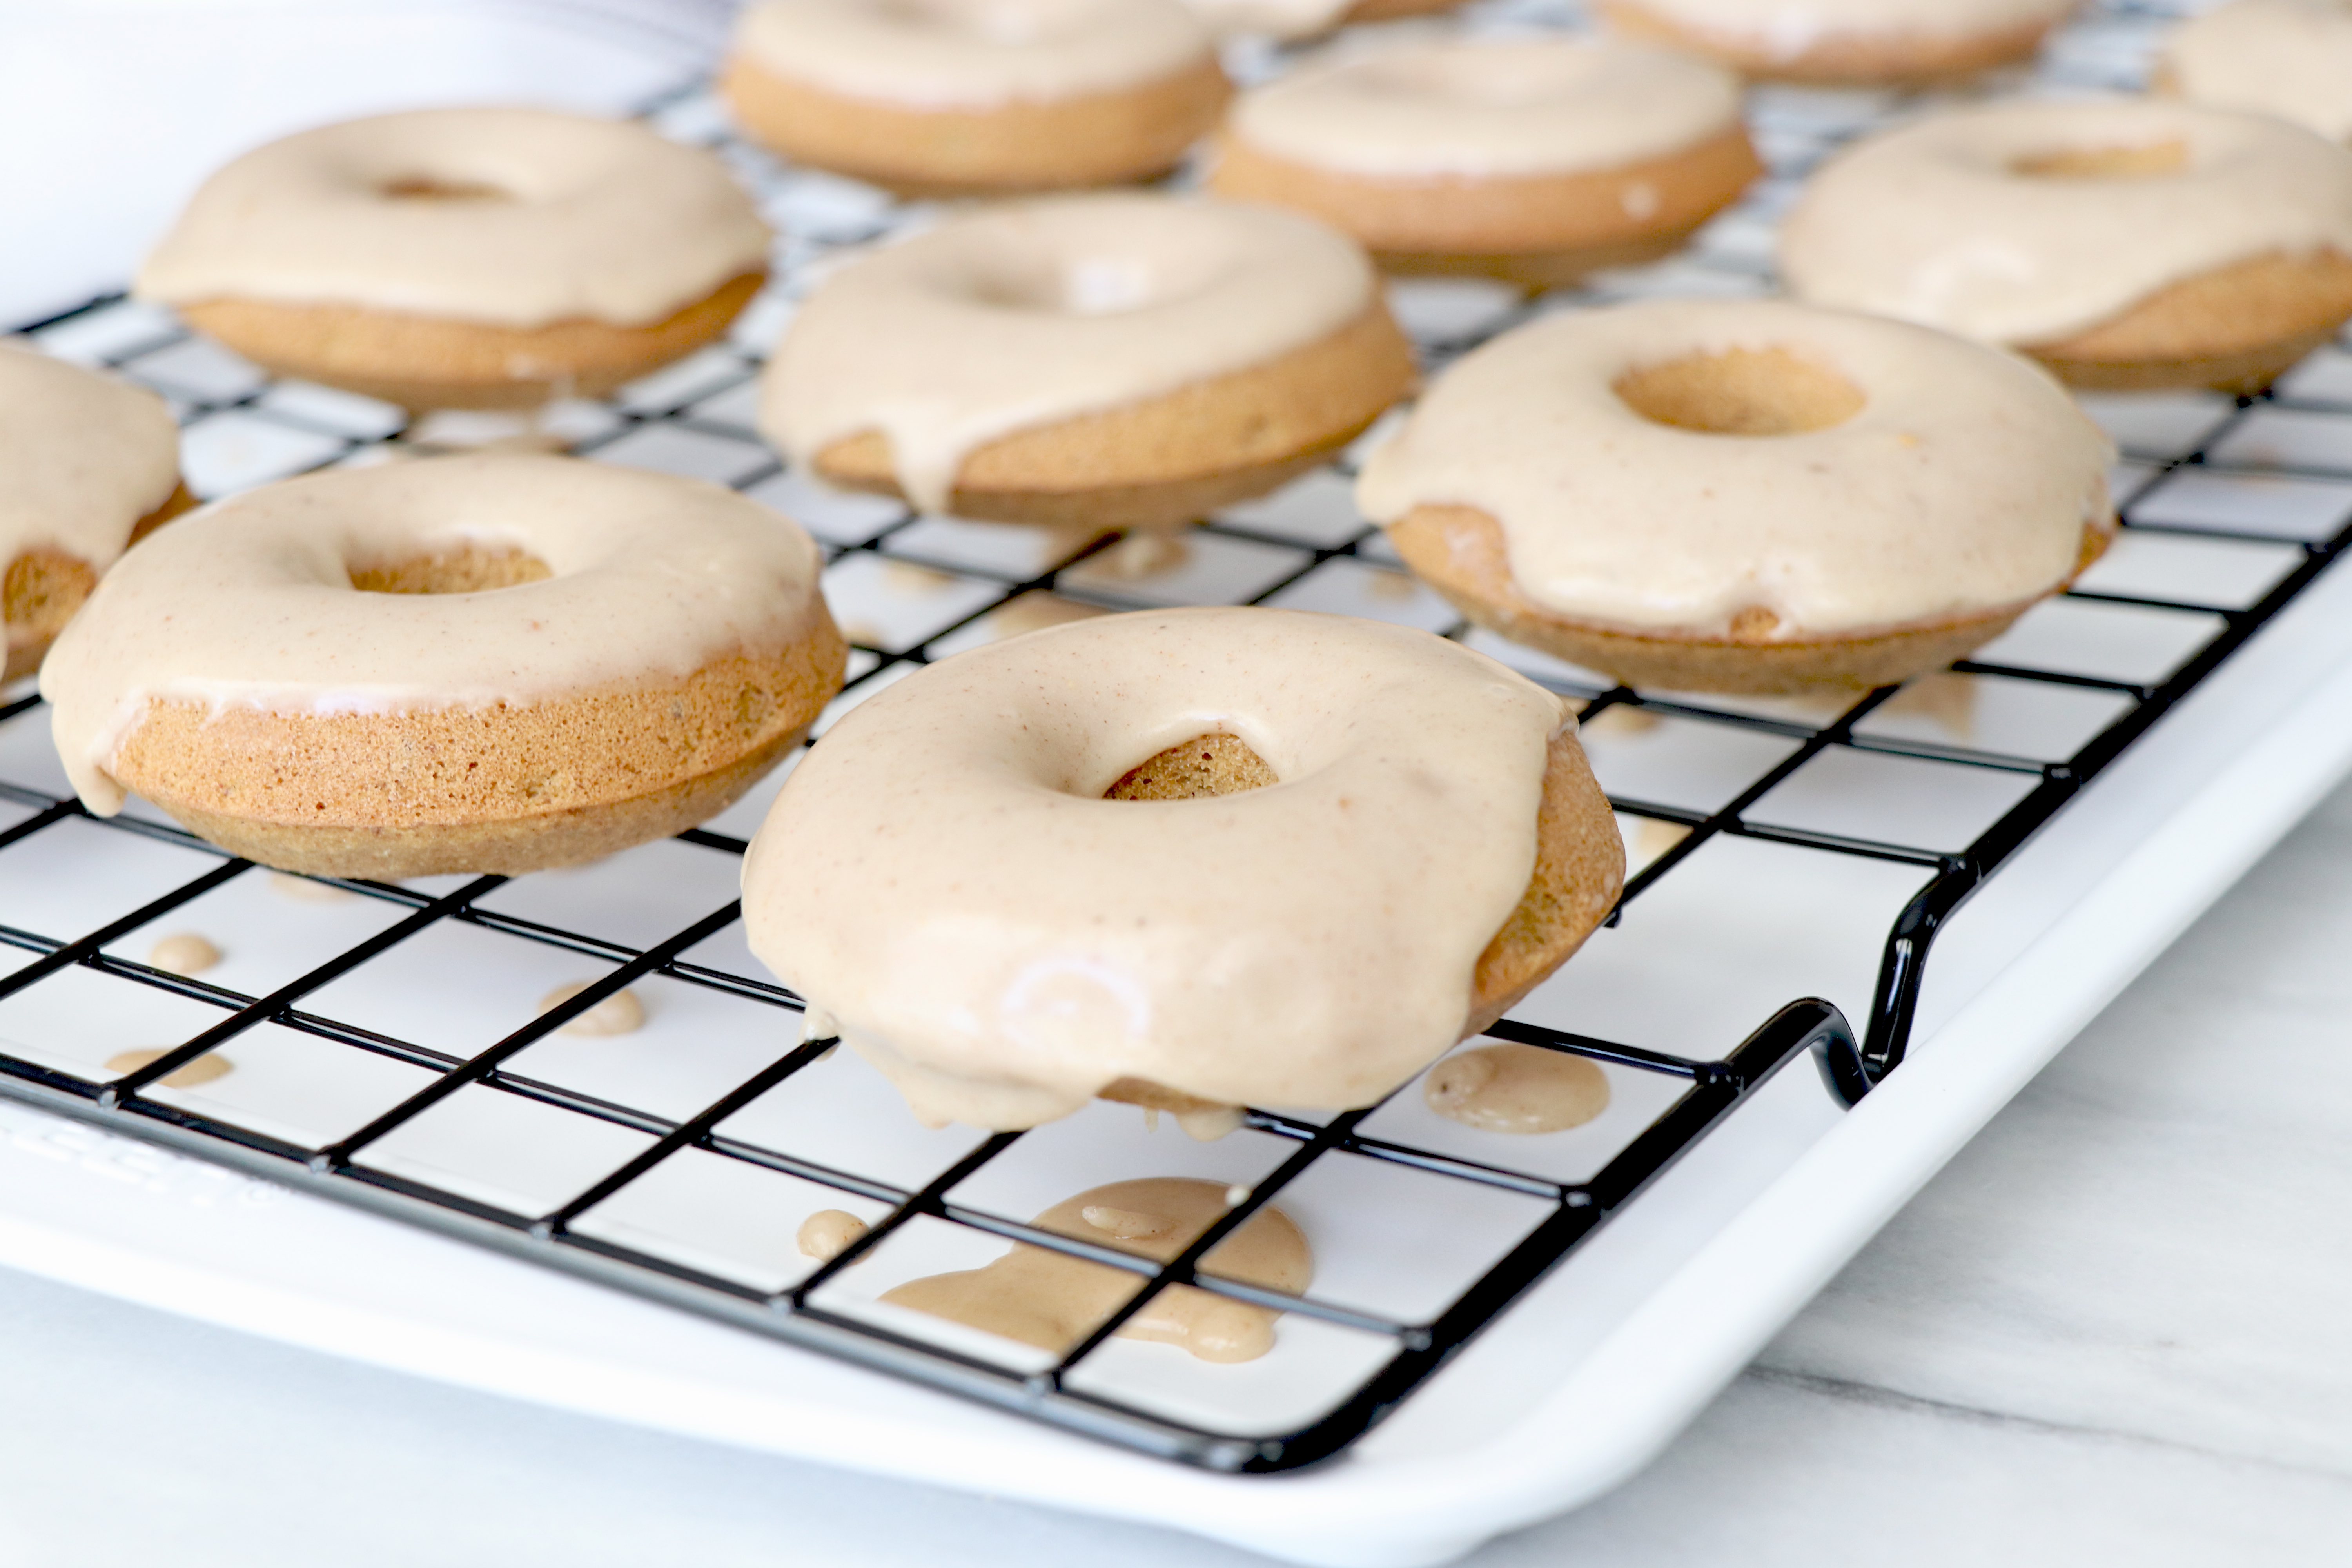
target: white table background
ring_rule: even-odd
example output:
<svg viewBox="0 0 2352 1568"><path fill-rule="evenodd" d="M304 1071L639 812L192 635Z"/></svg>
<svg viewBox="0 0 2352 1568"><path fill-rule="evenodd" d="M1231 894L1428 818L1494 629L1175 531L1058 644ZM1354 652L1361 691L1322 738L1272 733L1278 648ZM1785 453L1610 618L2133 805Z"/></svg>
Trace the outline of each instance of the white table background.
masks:
<svg viewBox="0 0 2352 1568"><path fill-rule="evenodd" d="M1651 1470L1603 1502L1484 1549L1475 1564L2340 1564L2352 1559L2352 788L2332 798L2011 1105ZM1214 1565L1255 1560L1199 1541L831 1471L506 1401L283 1347L0 1269L0 1563L11 1568L259 1568L329 1557L352 1568L705 1563ZM0 0L0 321L30 318L115 283L194 180L233 150L293 126L382 107L501 98L603 108L634 101L688 69L717 5L667 0L656 28L614 20L629 0L603 0L595 26L555 27L552 4Z"/></svg>

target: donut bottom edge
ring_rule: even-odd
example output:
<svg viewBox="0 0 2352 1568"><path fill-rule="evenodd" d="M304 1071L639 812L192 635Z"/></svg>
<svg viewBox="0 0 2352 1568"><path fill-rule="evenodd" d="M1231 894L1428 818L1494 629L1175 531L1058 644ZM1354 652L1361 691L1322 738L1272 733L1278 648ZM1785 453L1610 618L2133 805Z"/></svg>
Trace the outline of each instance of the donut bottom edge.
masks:
<svg viewBox="0 0 2352 1568"><path fill-rule="evenodd" d="M350 305L225 298L183 304L177 311L191 327L276 374L331 385L411 409L532 407L562 396L600 397L703 346L722 334L765 282L765 273L751 271L730 279L656 322L631 327L582 318L527 329Z"/></svg>
<svg viewBox="0 0 2352 1568"><path fill-rule="evenodd" d="M1751 79L1811 86L1923 86L1955 80L2032 58L2058 18L1955 35L1831 33L1814 40L1794 54L1783 53L1766 34L1745 35L1686 26L1632 0L1602 0L1601 12L1609 26L1619 33L1713 58Z"/></svg>
<svg viewBox="0 0 2352 1568"><path fill-rule="evenodd" d="M1499 522L1483 511L1462 506L1423 505L1388 527L1388 537L1412 571L1474 622L1513 641L1638 688L1750 695L1793 695L1831 688L1859 692L1943 668L1998 637L2044 595L1988 611L1852 637L1820 637L1775 641L1643 635L1566 617L1529 601L1510 575L1507 545ZM2082 551L2068 583L2104 552L2113 529L2085 526Z"/></svg>
<svg viewBox="0 0 2352 1568"><path fill-rule="evenodd" d="M100 572L70 552L49 548L25 551L0 567L0 618L5 625L5 662L0 683L12 682L37 672L49 647L96 585ZM155 529L200 504L183 481L175 479L173 489L165 500L134 522L127 543L134 543Z"/></svg>
<svg viewBox="0 0 2352 1568"><path fill-rule="evenodd" d="M979 447L962 461L951 494L950 510L965 518L1054 526L1093 525L1107 529L1177 527L1277 488L1342 449L1409 389L1414 373L1410 346L1377 296L1371 307L1339 331L1261 363L1133 403L1010 434ZM887 437L870 431L835 441L819 451L814 466L824 479L842 488L901 497Z"/></svg>
<svg viewBox="0 0 2352 1568"><path fill-rule="evenodd" d="M121 745L112 770L121 782L206 839L263 866L315 875L382 879L457 872L512 874L580 863L693 826L725 810L790 753L840 685L846 646L828 622L776 658L717 658L686 679L485 712L458 710L314 717L155 700Z"/></svg>
<svg viewBox="0 0 2352 1568"><path fill-rule="evenodd" d="M2177 282L2145 297L2114 318L2065 339L2019 346L2071 386L2090 390L2148 390L2207 388L2239 394L2258 393L2304 356L2329 341L2352 313L2352 258L2324 250L2309 256L2263 255Z"/></svg>
<svg viewBox="0 0 2352 1568"><path fill-rule="evenodd" d="M1307 165L1226 136L1209 187L1221 195L1290 206L1323 219L1364 243L1382 268L1394 273L1487 277L1534 290L1571 284L1596 270L1654 261L1680 248L1693 233L1737 198L1763 170L1745 129L1737 124L1674 153L1615 167L1555 173L1466 175L1381 176Z"/></svg>
<svg viewBox="0 0 2352 1568"><path fill-rule="evenodd" d="M309 826L265 822L204 809L182 800L157 804L190 831L240 858L277 870L351 879L389 880L445 874L518 874L578 865L696 826L726 810L759 782L805 733L805 725L718 770L641 795L548 814L542 816L403 827L341 825Z"/></svg>
<svg viewBox="0 0 2352 1568"><path fill-rule="evenodd" d="M739 56L723 72L719 89L738 124L756 142L791 161L875 184L904 196L1001 195L1140 181L1164 174L1181 163L1190 146L1215 123L1233 90L1213 53L1181 70L1132 86L1052 101L1012 101L983 109L929 109L857 98L782 78Z"/></svg>

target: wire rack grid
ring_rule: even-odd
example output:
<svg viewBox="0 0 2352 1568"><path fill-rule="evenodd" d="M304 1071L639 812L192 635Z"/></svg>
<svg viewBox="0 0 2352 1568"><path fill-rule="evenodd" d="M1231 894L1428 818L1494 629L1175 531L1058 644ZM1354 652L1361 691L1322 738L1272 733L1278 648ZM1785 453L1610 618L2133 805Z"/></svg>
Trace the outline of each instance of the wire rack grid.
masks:
<svg viewBox="0 0 2352 1568"><path fill-rule="evenodd" d="M741 947L734 867L777 781L706 827L581 871L386 884L288 879L227 858L143 807L94 819L64 787L32 692L0 702L0 1092L1145 1451L1228 1471L1287 1470L1333 1455L1365 1432L1786 1064L1811 1051L1840 1100L1855 1101L1902 1059L1928 948L1942 922L2084 785L2320 573L2352 534L2352 354L2326 349L2263 395L2094 401L2129 454L2116 474L2123 536L2082 583L1953 671L1829 706L1629 690L1474 631L1404 574L1347 500L1351 458L1168 544L972 523L815 489L779 463L751 429L759 354L825 267L925 217L857 184L780 166L732 141L708 91L690 89L650 111L666 133L719 147L786 233L774 284L727 341L597 404L561 404L537 418L402 413L325 388L272 381L141 304L110 298L25 330L34 346L152 384L175 405L190 485L207 499L314 468L517 440L729 484L799 517L826 547L826 592L856 646L848 687L816 727L925 664L1045 619L1120 608L1243 602L1366 615L1460 637L1581 702L1588 749L1624 825L1633 870L1612 931L1487 1034L1601 1063L1612 1108L1591 1126L1538 1140L1470 1131L1427 1114L1412 1084L1379 1107L1336 1115L1254 1108L1240 1131L1213 1145L1139 1133L1134 1111L1104 1106L1030 1134L920 1130L868 1068L800 1034L799 1005ZM1763 92L1754 120L1773 174L1678 258L1529 302L1471 285L1402 286L1399 311L1433 366L1539 312L1644 294L1766 292L1772 221L1812 162L1900 107L1883 94ZM1136 1293L1073 1346L1036 1353L880 1302L888 1282L998 1255L1020 1242L1131 1274ZM1024 1216L1091 1180L1178 1173L1228 1180L1232 1209L1169 1264L1039 1229ZM1159 1291L1187 1286L1285 1313L1270 1372L1209 1366L1116 1335ZM2135 81L2163 12L2110 5L2055 40L2041 79L2056 89ZM1314 1237L1321 1274L1297 1297L1220 1276L1218 1245L1277 1196ZM1867 984L1860 1038L1767 928L1811 925ZM169 923L228 932L229 958L209 980L135 955ZM863 1240L824 1263L800 1256L797 1222L830 1206L867 1224ZM651 1016L643 1037L582 1040L568 1029L626 990ZM1548 1L1478 8L1473 26L1562 25ZM1729 899L1743 913L1710 923L1693 911ZM1659 978L1704 1001L1676 1013Z"/></svg>

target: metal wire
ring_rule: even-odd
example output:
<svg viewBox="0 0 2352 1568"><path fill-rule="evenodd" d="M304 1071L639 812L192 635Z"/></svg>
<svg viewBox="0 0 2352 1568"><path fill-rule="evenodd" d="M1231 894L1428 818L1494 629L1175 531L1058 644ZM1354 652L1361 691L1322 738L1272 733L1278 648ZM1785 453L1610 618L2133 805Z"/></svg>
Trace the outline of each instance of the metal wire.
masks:
<svg viewBox="0 0 2352 1568"><path fill-rule="evenodd" d="M1959 673L2111 693L2125 705L2089 742L2058 763L1857 729L1895 694L1881 689L1818 723L1692 698L1551 683L1585 702L1587 721L1615 709L1790 742L1712 811L1616 797L1619 812L1686 831L1628 882L1621 916L1717 839L1751 838L1814 855L1916 866L1928 875L1888 932L1862 1037L1826 1001L1793 1000L1716 1059L1692 1058L1507 1017L1488 1036L1579 1056L1676 1087L1668 1104L1588 1180L1569 1181L1367 1133L1368 1110L1321 1121L1252 1109L1245 1131L1287 1144L1288 1153L1212 1227L1167 1264L1039 1229L957 1200L958 1189L1025 1136L998 1133L909 1186L724 1131L730 1119L824 1058L827 1041L792 1044L692 1114L679 1117L583 1093L513 1070L519 1054L637 981L657 975L770 1018L779 1045L798 1039L800 1000L785 988L686 957L740 917L731 900L643 947L482 906L505 880L485 876L440 894L360 880L332 885L403 911L390 925L262 994L247 994L109 953L110 945L237 879L262 874L173 826L129 816L102 819L36 784L0 779L0 798L28 812L0 833L0 859L71 825L94 826L219 857L208 870L81 933L0 927L0 944L37 955L0 978L0 1002L78 970L215 1007L222 1016L131 1072L80 1073L0 1051L0 1093L1116 1443L1221 1470L1284 1471L1332 1456L1371 1427L1788 1063L1811 1053L1837 1098L1853 1104L1903 1060L1932 942L1948 919L2095 778L2334 563L2352 526L2316 541L2276 531L2133 519L2126 530L2292 547L2299 563L2244 608L2080 589L2074 599L2218 621L2215 632L2162 679L2140 683L2055 668L1968 661ZM1545 1215L1442 1310L1411 1321L1223 1279L1202 1266L1218 1244L1313 1168L1356 1158L1432 1182L1540 1199ZM1389 1342L1386 1358L1318 1417L1280 1431L1220 1431L1150 1403L1074 1385L1108 1342L1161 1290L1188 1286ZM1134 1274L1138 1293L1043 1370L1019 1370L875 1322L826 1299L826 1289L920 1220L1046 1249ZM771 1291L577 1226L583 1217L689 1150L891 1206L860 1240L789 1287ZM292 401L257 374L202 387L179 358L193 342L170 321L110 298L25 329L37 342L150 381L175 395L194 452L221 430L277 457L201 485L212 494L433 435L332 403ZM488 1047L467 1052L381 1033L315 1003L320 991L432 931L486 933L572 952L613 965L601 978ZM433 1107L474 1088L642 1134L649 1142L551 1207L530 1214L369 1163L369 1152ZM158 1098L150 1090L198 1058L266 1024L431 1073L431 1080L341 1138L306 1143ZM2025 795L1958 851L1752 819L1757 803L1818 759L1846 752L2031 779ZM756 491L783 470L748 437L740 407L758 356L739 348L709 353L601 412L573 447L586 456L675 467L682 458L631 451L656 438L706 455L727 482ZM787 263L781 296L794 297L815 264L903 222L834 184L807 181L727 142L706 96L693 91L652 111L671 132L714 142L769 195L827 207ZM846 701L926 661L1027 591L1102 595L1075 572L1106 547L1099 542L1036 569L1000 571L964 611L913 637L866 637ZM1226 520L1204 524L1202 537L1285 555L1239 602L1282 601L1335 563L1384 565L1369 527L1335 541ZM936 563L910 515L828 544L835 569L865 558ZM1769 138L1779 187L1874 117L1841 111L1829 130ZM1565 300L1608 297L1607 287L1491 313L1466 331L1423 335L1433 364ZM2273 397L2247 398L2190 450L2147 468L2134 493L2196 468ZM1763 263L1725 248L1675 263L1706 286L1760 287ZM39 722L37 697L0 704L0 724ZM697 830L688 843L740 856L741 839ZM2110 24L2148 15L2120 5L2100 14Z"/></svg>

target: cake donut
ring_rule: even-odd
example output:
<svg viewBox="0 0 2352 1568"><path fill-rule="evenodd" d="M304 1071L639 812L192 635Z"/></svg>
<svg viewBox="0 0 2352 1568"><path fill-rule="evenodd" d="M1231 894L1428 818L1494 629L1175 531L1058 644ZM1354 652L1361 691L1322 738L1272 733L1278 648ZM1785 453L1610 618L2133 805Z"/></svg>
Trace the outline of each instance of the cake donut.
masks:
<svg viewBox="0 0 2352 1568"><path fill-rule="evenodd" d="M2164 39L2152 77L2154 90L2210 106L2269 114L2294 121L2335 142L2352 140L2352 8L2336 0L2231 0L2179 24Z"/></svg>
<svg viewBox="0 0 2352 1568"><path fill-rule="evenodd" d="M562 395L601 395L718 337L765 278L769 230L715 153L669 142L645 127L535 108L425 110L346 121L288 137L242 155L208 178L137 274L135 295L173 307L191 326L277 373L332 384L415 408L528 406Z"/></svg>
<svg viewBox="0 0 2352 1568"><path fill-rule="evenodd" d="M179 479L178 429L161 396L120 380L0 342L0 612L5 613L5 682L33 674L58 632L79 608L99 579L131 542L195 504Z"/></svg>
<svg viewBox="0 0 2352 1568"><path fill-rule="evenodd" d="M1276 203L1309 212L1356 237L1393 271L1483 274L1537 289L1571 281L1595 268L1651 260L1679 247L1694 228L1734 199L1761 170L1741 120L1738 80L1710 62L1643 45L1562 37L1405 42L1332 54L1242 96L1226 120L1209 187L1228 197Z"/></svg>
<svg viewBox="0 0 2352 1568"><path fill-rule="evenodd" d="M1357 497L1412 570L1474 619L1508 637L1639 687L1758 693L1888 685L1963 657L2073 578L2104 546L2115 524L2105 478L2114 447L2047 374L2011 353L1906 323L1774 301L1651 301L1550 317L1505 334L1463 358L1436 381L1395 439L1370 456Z"/></svg>
<svg viewBox="0 0 2352 1568"><path fill-rule="evenodd" d="M2076 386L2113 388L2202 386L2256 391L2352 317L2352 152L2282 120L2179 103L2142 100L2002 103L1938 114L1863 142L1830 161L1810 182L1780 231L1780 270L1792 294L1810 302L1891 315L2020 348Z"/></svg>
<svg viewBox="0 0 2352 1568"><path fill-rule="evenodd" d="M797 526L733 492L702 483L556 457L499 454L430 459L296 478L215 503L160 533L116 565L52 651L42 676L58 751L74 787L91 812L112 816L134 790L201 836L260 864L317 875L384 879L451 872L517 872L578 862L693 826L727 806L782 758L839 686L846 651L817 590L820 553Z"/></svg>
<svg viewBox="0 0 2352 1568"><path fill-rule="evenodd" d="M1177 0L762 0L744 12L721 89L744 131L786 158L912 194L998 194L1136 181L1168 172L1213 124L1231 91L1206 26Z"/></svg>
<svg viewBox="0 0 2352 1568"><path fill-rule="evenodd" d="M980 211L847 266L825 279L798 311L764 374L758 425L794 464L835 486L903 496L922 509L987 520L1117 528L1176 525L1275 488L1340 448L1409 387L1413 362L1363 251L1347 237L1300 214L1209 200L1122 193L1042 198Z"/></svg>
<svg viewBox="0 0 2352 1568"><path fill-rule="evenodd" d="M2046 35L2074 8L2075 0L1602 0L1601 14L1612 27L1626 34L1711 56L1753 78L1822 85L1926 85L2031 58Z"/></svg>
<svg viewBox="0 0 2352 1568"><path fill-rule="evenodd" d="M959 654L877 694L832 728L789 777L745 861L744 911L751 950L897 1084L919 1119L1012 1130L1069 1114L1097 1095L1176 1110L1259 1104L1335 1109L1370 1105L1507 1008L1570 956L1612 907L1622 878L1622 845L1560 700L1480 655L1417 629L1304 612L1215 608L1103 616Z"/></svg>

